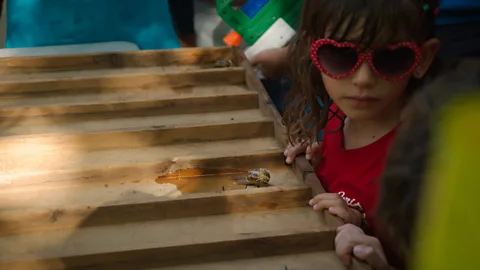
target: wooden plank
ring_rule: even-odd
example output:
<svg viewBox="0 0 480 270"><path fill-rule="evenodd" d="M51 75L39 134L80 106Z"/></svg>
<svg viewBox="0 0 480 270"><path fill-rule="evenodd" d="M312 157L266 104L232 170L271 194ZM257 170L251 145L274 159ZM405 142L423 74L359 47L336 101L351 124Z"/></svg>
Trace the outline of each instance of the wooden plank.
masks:
<svg viewBox="0 0 480 270"><path fill-rule="evenodd" d="M150 50L126 52L104 53L73 55L52 56L20 57L4 58L0 59L0 74L13 74L20 73L25 74L32 73L59 72L73 70L92 70L118 68L135 67L167 66L178 65L209 65L220 59L232 59L232 49L224 47L217 48L189 48L169 50Z"/></svg>
<svg viewBox="0 0 480 270"><path fill-rule="evenodd" d="M249 213L257 211L284 209L307 206L310 199L310 189L306 187L284 187L276 186L259 189L246 189L221 192L214 194L203 193L199 194L187 194L175 199L165 197L153 198L149 197L144 201L129 202L104 204L97 201L87 205L75 205L74 199L63 203L59 200L57 206L52 208L33 209L25 208L15 211L2 211L0 236L55 230L72 230L81 224L82 227L102 226L135 222L140 222L180 218L199 217L213 215L224 215L236 213ZM78 189L78 192L89 192L88 188ZM56 192L63 192L63 190L56 190ZM12 200L8 196L5 200Z"/></svg>
<svg viewBox="0 0 480 270"><path fill-rule="evenodd" d="M270 137L273 133L273 127L271 122L265 119L251 120L237 119L239 120L222 121L207 123L203 123L180 126L166 126L160 125L156 126L136 127L79 133L62 134L62 133L43 135L31 135L4 137L11 134L3 134L0 138L0 147L15 147L16 144L20 148L22 143L31 144L41 141L45 144L44 147L52 146L54 148L76 149L80 151L91 151L112 149L133 148L185 143L197 143L213 141L241 139L259 138Z"/></svg>
<svg viewBox="0 0 480 270"><path fill-rule="evenodd" d="M336 270L348 270L340 261L334 251L317 251L315 252L297 252L299 253L276 256L261 257L245 259L225 261L220 261L216 262L191 265L185 265L169 267L153 268L148 268L148 270L222 270L234 267L244 270L256 270L260 269L265 270L275 270L282 269L293 270L297 269L306 270L318 270L321 266L321 269ZM372 270L369 266L360 263L354 259L349 269L360 270Z"/></svg>
<svg viewBox="0 0 480 270"><path fill-rule="evenodd" d="M244 69L240 67L229 68L209 69L166 73L157 71L143 72L139 69L136 73L116 73L104 75L100 72L90 74L73 76L58 76L48 75L51 77L32 79L20 78L8 80L6 79L0 81L0 98L9 97L20 97L26 94L53 94L52 92L64 95L68 94L87 93L101 93L107 91L132 90L137 89L143 90L154 89L167 86L175 88L196 86L203 85L219 85L232 84L234 85L243 83L245 78Z"/></svg>
<svg viewBox="0 0 480 270"><path fill-rule="evenodd" d="M63 149L57 150L53 145L51 152L44 148L41 141L31 144L27 144L19 149L5 149L4 154L0 156L1 171L0 180L0 188L3 186L35 184L53 181L65 181L94 180L103 181L110 178L120 181L129 181L157 177L163 173L195 166L205 168L241 168L245 166L250 169L261 165L270 166L278 161L269 162L267 157L265 163L260 159L263 155L280 155L281 151L276 141L271 138L253 139L184 144L132 149L107 150L91 152L79 151L75 149ZM32 149L39 152L34 155L27 155ZM243 162L251 157L252 162ZM221 165L223 160L226 165ZM260 158L252 158L258 155Z"/></svg>
<svg viewBox="0 0 480 270"><path fill-rule="evenodd" d="M327 227L315 221L318 217L307 207L280 210L202 217L200 218L174 219L143 223L131 223L122 225L82 228L73 233L68 231L43 232L39 234L30 234L22 236L3 237L0 241L0 246L7 247L0 255L1 269L11 269L15 267L25 267L22 269L37 269L38 264L56 270L61 262L66 268L83 267L90 269L110 269L105 267L119 267L141 261L155 263L162 266L188 264L229 259L235 259L284 254L331 249L335 235L334 228Z"/></svg>
<svg viewBox="0 0 480 270"><path fill-rule="evenodd" d="M147 128L126 128L122 130L115 130L100 132L94 132L66 135L45 135L39 136L35 135L14 137L11 139L3 136L0 140L0 146L7 146L11 144L15 141L19 142L32 143L36 141L41 141L46 144L56 146L57 149L62 147L84 151L90 151L114 149L129 148L139 148L153 146L186 143L197 143L213 141L256 138L262 138L269 137L273 132L273 128L271 122L264 120L256 120L244 121L239 120L230 122L221 122L209 124L201 124L179 127L173 127L155 126Z"/></svg>
<svg viewBox="0 0 480 270"><path fill-rule="evenodd" d="M151 159L142 159L131 162L122 162L120 158L118 163L113 162L102 167L91 166L79 167L75 169L60 171L56 170L41 172L37 171L30 173L5 174L0 177L0 193L5 189L20 187L25 188L30 186L38 188L34 185L43 184L47 190L51 185L58 186L62 184L71 185L89 181L105 183L116 182L125 183L130 181L137 182L143 179L153 179L171 173L183 175L191 170L245 170L261 166L267 168L276 169L280 166L283 167L283 156L272 139L254 139L247 140L205 143L205 150L198 150L204 155L196 155L189 158L182 157L182 153L191 146L200 149L198 144L193 144L177 147L182 150L176 153L182 158L178 158L173 155L167 156L159 151L160 155ZM237 148L241 143L259 147L252 151L248 148ZM211 151L220 145L225 145L225 150L232 152ZM143 152L128 151L126 154L138 154ZM232 145L231 150L226 145ZM176 148L168 148L172 150Z"/></svg>
<svg viewBox="0 0 480 270"><path fill-rule="evenodd" d="M252 130L255 125L254 123L270 121L267 117L263 116L258 110L253 109L251 110L240 110L232 111L227 114L224 112L218 112L195 114L156 116L131 117L114 119L105 119L100 116L93 120L81 121L75 121L63 123L57 123L55 118L43 117L43 124L39 124L33 127L20 121L13 126L6 127L0 131L0 140L6 140L14 143L17 138L25 142L31 137L33 138L44 135L66 136L76 134L101 133L120 132L118 133L140 130L158 129L169 130L200 127L205 126L224 125L246 123L252 123ZM8 138L2 138L2 137L11 136ZM228 127L225 131L228 132Z"/></svg>
<svg viewBox="0 0 480 270"><path fill-rule="evenodd" d="M315 172L315 171L309 161L303 156L299 156L295 158L294 163L292 167L296 174L298 178L299 179L303 179L305 184L310 187L312 188L313 196L314 196L321 193L325 193L325 190L321 184L320 180L316 177Z"/></svg>
<svg viewBox="0 0 480 270"><path fill-rule="evenodd" d="M319 251L315 252L311 252L274 256L253 258L229 261L223 261L191 265L186 265L156 268L149 268L144 270L221 270L230 269L255 270L317 270L321 269L330 270L346 270L347 268L343 266L336 255L333 251Z"/></svg>
<svg viewBox="0 0 480 270"><path fill-rule="evenodd" d="M196 113L203 113L252 109L258 108L258 98L256 93L248 90L241 86L227 85L219 86L206 86L178 88L174 89L170 88L149 90L135 91L109 92L98 94L91 93L62 96L55 95L43 97L29 97L0 99L0 125L7 126L14 121L30 125L41 123L43 118L37 116L48 116L50 120L55 115L54 123L61 123L71 121L80 121L98 119L122 118L157 115L178 115ZM79 114L83 114L80 118Z"/></svg>
<svg viewBox="0 0 480 270"><path fill-rule="evenodd" d="M192 194L206 193L217 194L224 191L237 190L245 190L245 186L236 184L232 177L245 177L250 168L233 167L226 169L200 168L196 169L187 169L183 171L177 171L170 173L160 172L150 178L108 179L102 180L81 179L76 182L61 180L33 185L28 185L5 187L0 190L2 198L0 205L1 211L13 211L25 209L42 210L49 212L71 206L85 206L94 207L102 205L114 205L118 204L147 202L161 198L168 198L172 199ZM293 179L294 175L290 170L277 164L271 171L270 187L284 187L301 186Z"/></svg>
<svg viewBox="0 0 480 270"><path fill-rule="evenodd" d="M284 231L284 235L277 235L273 233L266 236L262 234L245 239L236 239L228 241L208 244L196 244L191 246L173 247L119 252L104 254L100 254L44 260L36 260L5 263L0 265L4 270L13 270L28 269L34 270L77 269L126 270L151 267L158 267L163 268L171 266L181 266L181 267L220 261L232 261L244 259L276 256L312 252L319 250L329 252L330 246L326 247L326 243L333 243L334 231L300 232L296 231L293 233ZM340 269L344 269L338 260L332 260ZM351 269L371 269L369 268L359 268L355 262ZM319 238L326 241L318 241Z"/></svg>

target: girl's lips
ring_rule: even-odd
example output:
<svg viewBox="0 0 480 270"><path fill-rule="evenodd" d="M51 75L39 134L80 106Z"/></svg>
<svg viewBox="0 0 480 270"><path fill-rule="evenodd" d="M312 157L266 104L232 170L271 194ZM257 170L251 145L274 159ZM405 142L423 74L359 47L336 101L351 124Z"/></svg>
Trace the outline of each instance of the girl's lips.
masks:
<svg viewBox="0 0 480 270"><path fill-rule="evenodd" d="M378 99L377 98L369 97L358 97L352 96L354 97L346 97L346 99L356 101L368 101L366 102L370 101L372 102L374 101L378 101Z"/></svg>
<svg viewBox="0 0 480 270"><path fill-rule="evenodd" d="M364 108L370 106L374 103L378 101L379 101L379 99L370 97L346 97L345 99L355 107L360 108Z"/></svg>

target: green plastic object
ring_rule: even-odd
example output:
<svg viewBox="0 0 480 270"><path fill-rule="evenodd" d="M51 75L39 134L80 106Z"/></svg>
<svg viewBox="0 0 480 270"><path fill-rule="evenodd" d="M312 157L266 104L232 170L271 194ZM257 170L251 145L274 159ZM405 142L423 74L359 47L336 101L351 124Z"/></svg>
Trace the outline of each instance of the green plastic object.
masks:
<svg viewBox="0 0 480 270"><path fill-rule="evenodd" d="M241 8L236 8L232 7L233 0L217 0L216 3L218 13L221 18L244 39L247 44L252 45L280 18L283 18L293 29L297 29L303 4L303 0L250 0ZM257 6L262 5L261 9L253 11L255 12L252 18L252 5L254 10ZM243 9L250 6L250 10Z"/></svg>

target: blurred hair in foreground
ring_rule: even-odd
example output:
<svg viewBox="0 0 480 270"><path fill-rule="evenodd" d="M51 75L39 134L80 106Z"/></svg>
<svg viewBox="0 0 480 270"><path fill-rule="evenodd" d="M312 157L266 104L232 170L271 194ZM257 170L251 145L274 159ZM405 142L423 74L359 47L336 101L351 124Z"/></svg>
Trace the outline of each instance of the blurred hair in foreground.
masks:
<svg viewBox="0 0 480 270"><path fill-rule="evenodd" d="M424 203L431 203L424 200L423 196L432 197L430 193L431 186L443 184L429 174L437 175L434 170L451 172L455 168L438 168L439 162L431 162L445 157L444 145L452 143L451 131L439 129L441 134L437 134L440 119L444 124L446 113L458 112L459 110L450 106L462 99L473 102L476 117L480 114L480 58L472 58L457 61L442 73L438 78L416 94L406 110L406 121L400 130L396 141L392 147L381 182L381 188L377 212L377 217L387 229L387 239L396 247L396 253L408 263L411 258L411 252L417 241L416 224L427 213L418 211L425 210ZM479 125L480 121L474 121L467 124L467 128L463 131L466 135ZM436 206L436 211L446 211L448 201ZM464 136L468 143L480 144L479 140L468 141L468 136ZM459 121L470 115L455 115ZM471 197L471 208L475 209L475 199ZM472 153L474 159L478 160L479 153ZM423 192L428 179L428 193ZM448 178L448 182L465 180ZM447 150L459 153L458 145L457 148ZM441 137L441 148L439 148L439 137ZM449 235L458 233L449 231ZM419 232L426 232L423 228ZM459 219L452 222L461 222ZM429 258L435 260L440 258ZM455 118L452 123L456 123ZM466 209L456 209L461 211Z"/></svg>

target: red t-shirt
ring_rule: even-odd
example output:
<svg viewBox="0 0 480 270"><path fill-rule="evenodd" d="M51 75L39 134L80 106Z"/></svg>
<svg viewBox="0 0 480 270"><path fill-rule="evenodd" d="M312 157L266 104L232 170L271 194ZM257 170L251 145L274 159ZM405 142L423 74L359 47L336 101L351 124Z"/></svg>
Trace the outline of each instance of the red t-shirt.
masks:
<svg viewBox="0 0 480 270"><path fill-rule="evenodd" d="M377 203L379 188L379 177L383 171L389 147L395 136L397 128L394 129L374 142L361 148L353 149L344 149L343 144L343 132L340 128L343 120L338 117L334 116L328 121L324 132L322 146L322 158L320 164L316 169L316 173L327 192L332 193L338 193L350 206L362 209L366 215L366 220L369 225L375 227L372 219L372 215ZM332 110L336 107L332 105ZM341 112L339 116L344 116Z"/></svg>

